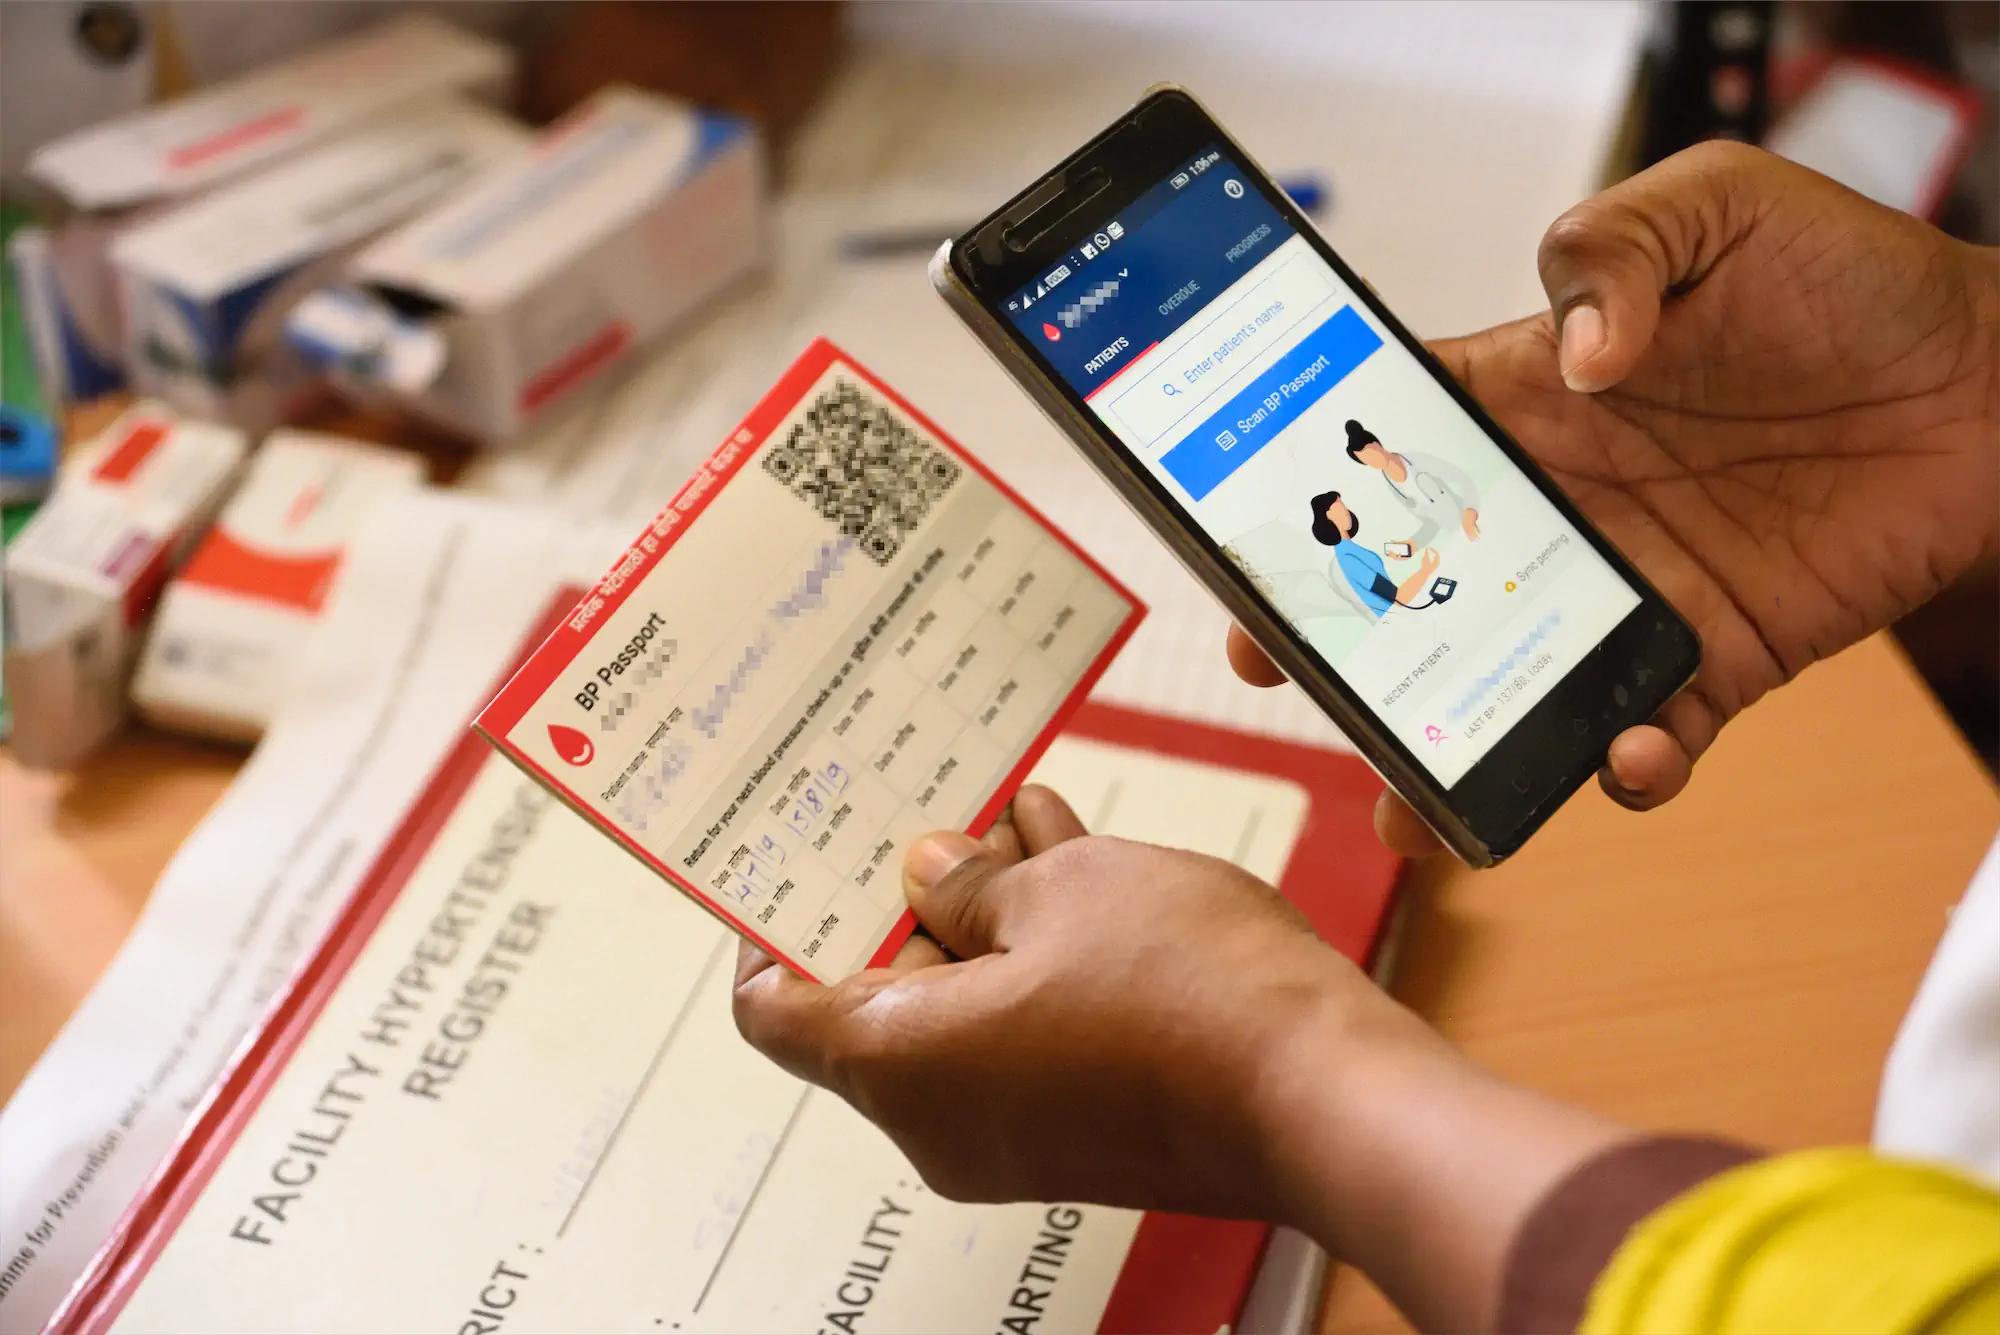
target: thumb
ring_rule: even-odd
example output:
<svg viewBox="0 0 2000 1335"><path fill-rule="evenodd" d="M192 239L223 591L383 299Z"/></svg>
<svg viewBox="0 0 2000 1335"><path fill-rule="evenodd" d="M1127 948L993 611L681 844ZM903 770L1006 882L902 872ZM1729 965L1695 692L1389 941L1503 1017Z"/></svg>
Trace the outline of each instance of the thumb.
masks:
<svg viewBox="0 0 2000 1335"><path fill-rule="evenodd" d="M907 850L902 874L906 896L918 920L947 950L963 960L993 953L1004 917L997 884L1006 865L986 846L959 831L942 830L926 835Z"/></svg>
<svg viewBox="0 0 2000 1335"><path fill-rule="evenodd" d="M791 1074L850 1098L851 1058L885 1036L883 1014L866 1004L879 992L900 982L905 975L887 970L869 970L828 987L796 975L746 941L740 944L736 978L732 993L732 1011L739 1033L755 1048Z"/></svg>
<svg viewBox="0 0 2000 1335"><path fill-rule="evenodd" d="M1665 294L1695 285L1749 226L1748 210L1738 203L1749 175L1768 170L1769 155L1743 145L1717 141L1687 150L1575 206L1549 226L1538 252L1538 269L1558 327L1560 372L1570 389L1593 394L1625 380L1654 340Z"/></svg>

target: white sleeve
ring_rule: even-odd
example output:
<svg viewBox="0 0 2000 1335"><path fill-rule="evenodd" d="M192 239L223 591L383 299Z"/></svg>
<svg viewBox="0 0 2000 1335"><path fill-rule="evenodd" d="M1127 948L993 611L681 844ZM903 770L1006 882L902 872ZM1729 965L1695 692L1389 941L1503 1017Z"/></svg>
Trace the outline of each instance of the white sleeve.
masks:
<svg viewBox="0 0 2000 1335"><path fill-rule="evenodd" d="M1460 500L1464 508L1478 509L1480 505L1479 492L1468 473L1455 465L1438 460L1431 460L1430 466L1445 482Z"/></svg>
<svg viewBox="0 0 2000 1335"><path fill-rule="evenodd" d="M1895 1040L1885 1068L1875 1121L1874 1146L1885 1153L1951 1162L2000 1183L2000 840L1996 840L1955 911Z"/></svg>

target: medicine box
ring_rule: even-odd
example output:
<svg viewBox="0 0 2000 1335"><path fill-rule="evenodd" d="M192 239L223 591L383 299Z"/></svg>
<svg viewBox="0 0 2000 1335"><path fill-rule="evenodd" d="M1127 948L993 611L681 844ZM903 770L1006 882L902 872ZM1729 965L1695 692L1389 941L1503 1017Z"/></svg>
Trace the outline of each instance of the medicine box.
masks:
<svg viewBox="0 0 2000 1335"><path fill-rule="evenodd" d="M371 506L385 495L421 485L424 463L412 454L329 435L287 429L271 433L250 463L241 484L180 574L167 586L133 680L132 701L142 716L161 727L231 740L254 741L282 702L293 662L338 579L348 542Z"/></svg>
<svg viewBox="0 0 2000 1335"><path fill-rule="evenodd" d="M763 256L761 143L749 122L615 86L600 92L549 129L528 155L366 249L348 266L345 281L301 301L286 326L289 339L340 386L362 400L394 403L484 441L504 441L626 363L642 346L756 266Z"/></svg>
<svg viewBox="0 0 2000 1335"><path fill-rule="evenodd" d="M326 280L351 249L477 178L480 173L525 152L532 136L523 125L469 100L444 97L406 105L371 119L347 133L123 234L111 249L126 310L126 366L136 386L185 408L259 429L280 419L287 397L304 386L309 374L281 338L284 316L296 300Z"/></svg>
<svg viewBox="0 0 2000 1335"><path fill-rule="evenodd" d="M38 368L53 403L80 401L123 384L123 317L108 255L120 232L222 183L274 165L397 106L455 92L499 103L511 98L515 61L509 48L424 14L406 14L248 75L116 118L42 147L29 158L28 175L44 192L58 225L17 231L8 249L23 291Z"/></svg>
<svg viewBox="0 0 2000 1335"><path fill-rule="evenodd" d="M52 494L5 552L5 678L14 716L13 754L22 764L53 769L72 766L115 732L125 716L127 682L141 637L166 580L198 539L230 490L246 455L246 436L234 429L181 416L164 403L145 401L130 409L68 462Z"/></svg>

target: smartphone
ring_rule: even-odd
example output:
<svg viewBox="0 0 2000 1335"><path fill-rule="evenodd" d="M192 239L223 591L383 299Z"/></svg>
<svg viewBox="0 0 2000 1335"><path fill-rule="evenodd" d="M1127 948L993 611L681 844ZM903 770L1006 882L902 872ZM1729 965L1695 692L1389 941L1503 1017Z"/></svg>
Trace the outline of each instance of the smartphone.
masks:
<svg viewBox="0 0 2000 1335"><path fill-rule="evenodd" d="M1412 542L1393 540L1382 544L1383 553L1392 559L1405 560L1411 559L1414 554L1414 547Z"/></svg>
<svg viewBox="0 0 2000 1335"><path fill-rule="evenodd" d="M1184 88L1154 88L1129 113L935 255L930 272L938 292L1157 535L1458 856L1486 866L1514 852L1595 771L1620 730L1650 719L1696 672L1701 647L1694 632L1413 336L1265 172ZM1437 569L1399 577L1383 567L1382 542L1438 551Z"/></svg>

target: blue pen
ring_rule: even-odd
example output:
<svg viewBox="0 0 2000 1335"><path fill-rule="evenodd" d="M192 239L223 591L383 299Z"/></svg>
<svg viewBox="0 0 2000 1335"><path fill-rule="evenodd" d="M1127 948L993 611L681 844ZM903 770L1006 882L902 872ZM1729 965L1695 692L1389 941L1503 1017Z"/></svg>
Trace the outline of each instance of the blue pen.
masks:
<svg viewBox="0 0 2000 1335"><path fill-rule="evenodd" d="M841 254L848 259L871 259L934 251L945 237L962 233L973 224L938 224L850 234L841 240ZM1318 220L1329 201L1331 192L1318 176L1299 175L1279 179L1278 183L1301 212Z"/></svg>
<svg viewBox="0 0 2000 1335"><path fill-rule="evenodd" d="M1313 218L1318 219L1326 202L1328 193L1322 180L1315 176L1301 176L1280 179L1279 184L1300 211Z"/></svg>

